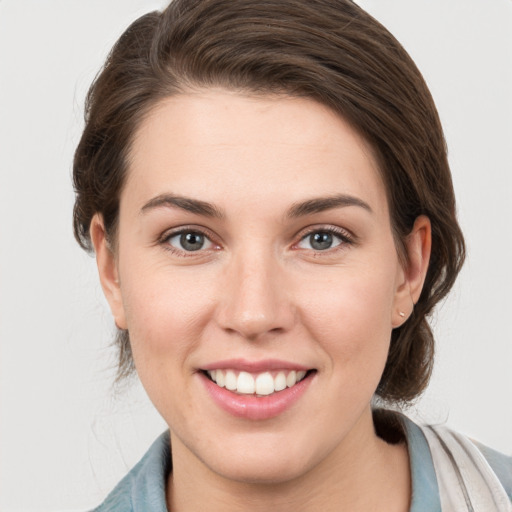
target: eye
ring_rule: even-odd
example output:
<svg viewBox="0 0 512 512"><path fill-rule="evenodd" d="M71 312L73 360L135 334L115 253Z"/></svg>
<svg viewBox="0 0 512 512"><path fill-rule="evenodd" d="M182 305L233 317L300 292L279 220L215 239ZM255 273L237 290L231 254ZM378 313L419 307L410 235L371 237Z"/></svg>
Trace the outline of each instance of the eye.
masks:
<svg viewBox="0 0 512 512"><path fill-rule="evenodd" d="M173 248L177 250L188 252L200 251L201 250L210 249L214 247L214 245L210 239L203 233L196 231L189 230L173 234L172 234L166 238L165 242Z"/></svg>
<svg viewBox="0 0 512 512"><path fill-rule="evenodd" d="M311 249L317 251L325 251L336 247L344 243L350 243L348 236L337 232L333 230L325 230L317 230L309 233L301 239L297 245L298 248L303 249Z"/></svg>

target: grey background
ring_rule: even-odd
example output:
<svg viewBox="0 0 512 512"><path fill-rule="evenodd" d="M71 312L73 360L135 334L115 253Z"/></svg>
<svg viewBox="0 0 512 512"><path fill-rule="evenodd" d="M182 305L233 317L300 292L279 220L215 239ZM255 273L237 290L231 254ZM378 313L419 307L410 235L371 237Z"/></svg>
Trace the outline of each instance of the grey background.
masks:
<svg viewBox="0 0 512 512"><path fill-rule="evenodd" d="M70 176L72 153L80 135L84 94L112 44L129 23L144 12L162 6L162 0L2 0L0 8L0 511L84 510L98 503L165 427L137 384L122 393L111 391L115 354L109 346L114 327L97 281L94 260L82 252L72 239L71 224L73 197ZM424 421L443 422L505 452L512 453L512 412L510 394L512 387L512 234L512 4L511 0L359 0L363 5L389 28L412 55L429 83L444 123L459 206L460 219L467 238L469 253L467 264L450 298L439 308L434 320L438 343L437 365L431 387L409 414Z"/></svg>

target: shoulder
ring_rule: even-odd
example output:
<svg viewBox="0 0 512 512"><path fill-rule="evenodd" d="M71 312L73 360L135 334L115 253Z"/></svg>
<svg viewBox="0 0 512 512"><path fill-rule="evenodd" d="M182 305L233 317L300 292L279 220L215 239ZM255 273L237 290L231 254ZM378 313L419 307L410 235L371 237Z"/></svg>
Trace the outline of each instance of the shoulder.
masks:
<svg viewBox="0 0 512 512"><path fill-rule="evenodd" d="M475 505L475 509L490 510L503 510L512 511L510 504L512 500L512 458L471 440L465 436L444 426L419 426L414 424L409 420L405 420L408 424L407 430L420 430L427 442L434 468L442 502L458 503L462 508L465 502Z"/></svg>
<svg viewBox="0 0 512 512"><path fill-rule="evenodd" d="M143 457L119 483L101 504L91 512L141 512L149 510L157 512L167 512L165 500L165 487L167 476L171 470L171 464L169 432L164 432L152 445Z"/></svg>
<svg viewBox="0 0 512 512"><path fill-rule="evenodd" d="M464 468L470 467L477 469L479 473L490 477L493 476L497 478L510 499L512 495L512 457L506 455L473 440L460 433L443 426L429 426L421 428L425 433L432 452L441 451L452 459Z"/></svg>
<svg viewBox="0 0 512 512"><path fill-rule="evenodd" d="M489 465L500 481L504 488L510 500L512 501L512 457L499 452L480 443L473 441L473 443L480 451Z"/></svg>

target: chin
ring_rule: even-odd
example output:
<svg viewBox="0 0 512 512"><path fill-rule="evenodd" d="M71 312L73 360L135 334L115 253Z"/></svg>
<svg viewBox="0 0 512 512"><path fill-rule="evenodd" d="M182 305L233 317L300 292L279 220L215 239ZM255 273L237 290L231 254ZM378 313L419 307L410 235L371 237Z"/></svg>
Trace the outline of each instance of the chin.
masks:
<svg viewBox="0 0 512 512"><path fill-rule="evenodd" d="M293 439L294 435L286 435L284 439L282 435L272 435L257 436L247 440L243 435L238 439L232 438L225 444L215 446L210 445L210 450L203 454L202 460L211 471L224 478L241 483L252 484L271 485L282 484L293 481L305 474L321 460L316 461L313 453L308 453L308 444Z"/></svg>
<svg viewBox="0 0 512 512"><path fill-rule="evenodd" d="M295 480L307 472L307 467L293 464L290 462L276 461L276 457L269 457L263 460L260 456L253 459L249 458L230 464L217 464L209 468L223 478L240 483L255 485L274 485L285 484Z"/></svg>

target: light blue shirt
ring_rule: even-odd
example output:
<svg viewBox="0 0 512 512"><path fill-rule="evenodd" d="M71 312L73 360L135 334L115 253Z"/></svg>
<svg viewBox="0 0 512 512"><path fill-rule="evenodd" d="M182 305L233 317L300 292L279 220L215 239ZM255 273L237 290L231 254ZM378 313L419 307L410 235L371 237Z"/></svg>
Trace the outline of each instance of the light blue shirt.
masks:
<svg viewBox="0 0 512 512"><path fill-rule="evenodd" d="M165 487L168 476L171 470L171 457L169 431L166 431L158 438L139 462L121 481L100 506L92 512L167 512ZM428 444L420 428L404 416L400 416L407 442L409 455L412 481L412 499L410 512L441 512L440 498L436 476ZM506 456L487 447L477 444L479 448L502 483L512 502L512 457Z"/></svg>

